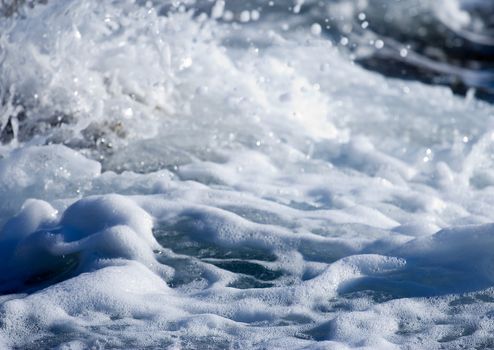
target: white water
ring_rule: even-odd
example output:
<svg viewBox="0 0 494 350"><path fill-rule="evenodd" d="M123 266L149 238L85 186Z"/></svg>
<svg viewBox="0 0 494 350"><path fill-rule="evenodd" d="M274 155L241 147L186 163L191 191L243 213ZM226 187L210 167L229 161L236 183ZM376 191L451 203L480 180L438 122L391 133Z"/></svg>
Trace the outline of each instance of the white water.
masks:
<svg viewBox="0 0 494 350"><path fill-rule="evenodd" d="M494 285L494 190L492 105L454 96L448 89L389 79L357 67L308 25L287 27L279 21L224 23L185 13L158 15L154 8L126 2L54 1L27 11L24 18L14 17L0 21L0 129L9 128L12 140L2 146L0 164L0 253L3 259L0 268L0 341L1 347L78 349L83 348L344 348L492 348Z"/></svg>

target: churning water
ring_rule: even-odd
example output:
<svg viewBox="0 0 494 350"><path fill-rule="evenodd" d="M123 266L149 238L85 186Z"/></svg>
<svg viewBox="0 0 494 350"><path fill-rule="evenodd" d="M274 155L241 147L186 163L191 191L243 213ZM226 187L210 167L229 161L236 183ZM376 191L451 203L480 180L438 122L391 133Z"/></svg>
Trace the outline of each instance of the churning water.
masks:
<svg viewBox="0 0 494 350"><path fill-rule="evenodd" d="M26 349L186 348L195 349L309 349L494 348L494 117L492 72L494 12L490 1L225 1L171 2L62 0L22 4L3 0L0 21L0 254L0 347Z"/></svg>

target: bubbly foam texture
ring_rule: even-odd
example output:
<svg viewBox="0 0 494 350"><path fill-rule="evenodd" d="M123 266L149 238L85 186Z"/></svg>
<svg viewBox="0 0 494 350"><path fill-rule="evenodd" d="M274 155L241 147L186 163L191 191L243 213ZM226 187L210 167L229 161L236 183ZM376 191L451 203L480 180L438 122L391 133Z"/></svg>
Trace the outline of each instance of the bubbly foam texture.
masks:
<svg viewBox="0 0 494 350"><path fill-rule="evenodd" d="M59 1L36 6L23 16L0 20L0 88L3 143L0 162L0 253L4 262L0 268L0 347L78 349L91 347L152 348L419 348L492 347L494 217L492 156L494 107L477 101L458 98L445 89L389 79L363 70L344 57L322 37L313 35L310 26L285 31L278 22L263 21L256 24L225 23L179 11L165 15L152 7L126 2Z"/></svg>

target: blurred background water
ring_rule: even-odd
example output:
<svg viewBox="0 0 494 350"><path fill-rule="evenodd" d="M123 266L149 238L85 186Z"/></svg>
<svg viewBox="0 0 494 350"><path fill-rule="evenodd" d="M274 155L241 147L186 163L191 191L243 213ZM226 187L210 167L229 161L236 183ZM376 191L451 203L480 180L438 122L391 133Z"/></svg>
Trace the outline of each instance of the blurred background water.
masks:
<svg viewBox="0 0 494 350"><path fill-rule="evenodd" d="M222 1L202 0L190 1L154 1L153 5L160 8L163 13L185 6L198 14L215 12L219 20L245 23L262 21L277 22L287 31L300 26L311 26L313 31L320 32L347 53L352 60L366 68L395 78L417 80L431 84L450 86L455 93L477 97L492 102L494 101L494 2L487 0L309 0L256 0L248 1L236 0ZM145 5L151 2L140 0Z"/></svg>
<svg viewBox="0 0 494 350"><path fill-rule="evenodd" d="M298 25L312 25L313 31L320 31L347 52L351 59L364 67L386 75L403 79L419 80L426 83L450 86L457 94L472 94L482 99L494 102L494 2L487 0L372 0L281 1L227 1L224 6L233 13L240 13L245 10L256 10L262 14L261 18L272 21L274 15L282 23L289 17L297 16Z"/></svg>

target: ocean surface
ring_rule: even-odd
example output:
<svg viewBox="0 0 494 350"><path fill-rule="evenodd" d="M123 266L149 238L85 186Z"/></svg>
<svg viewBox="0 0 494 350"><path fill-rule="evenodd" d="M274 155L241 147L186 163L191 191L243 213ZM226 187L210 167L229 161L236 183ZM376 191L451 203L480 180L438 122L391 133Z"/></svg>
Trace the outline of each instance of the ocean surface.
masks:
<svg viewBox="0 0 494 350"><path fill-rule="evenodd" d="M488 0L188 1L93 0L0 1L0 349L493 349L494 339L494 3Z"/></svg>

